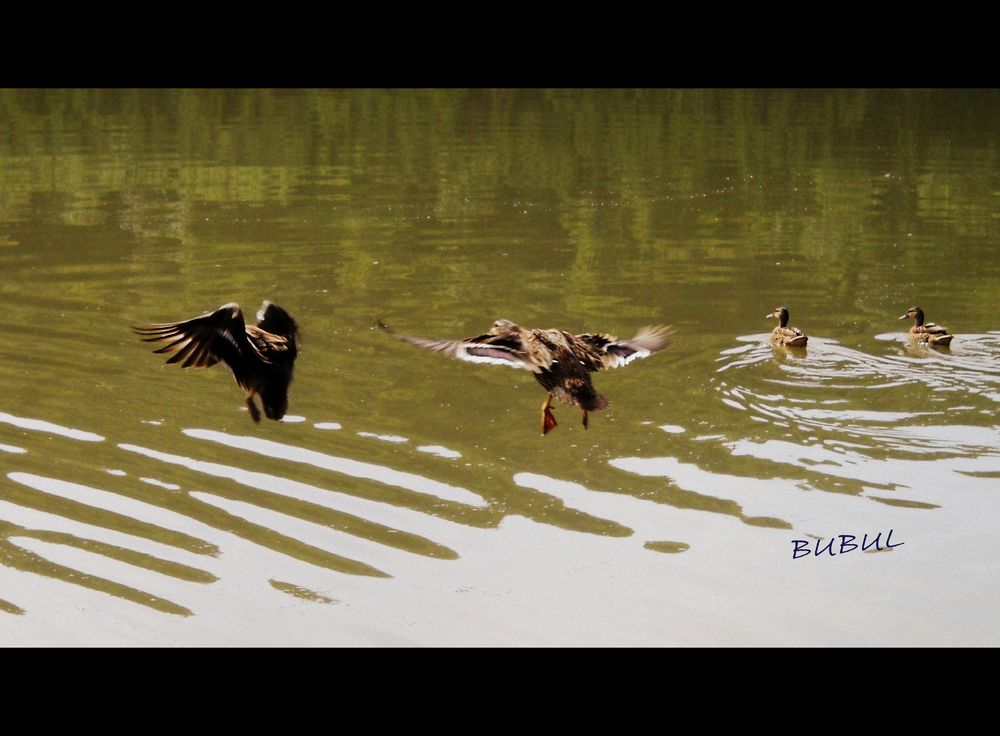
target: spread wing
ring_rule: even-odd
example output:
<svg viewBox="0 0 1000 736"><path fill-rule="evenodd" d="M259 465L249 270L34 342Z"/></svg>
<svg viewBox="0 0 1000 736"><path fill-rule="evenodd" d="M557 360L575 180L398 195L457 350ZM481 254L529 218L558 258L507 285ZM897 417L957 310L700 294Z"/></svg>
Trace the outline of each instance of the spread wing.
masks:
<svg viewBox="0 0 1000 736"><path fill-rule="evenodd" d="M610 369L624 366L639 358L645 358L669 346L673 329L668 326L650 326L642 329L632 338L624 340L605 334L584 334L575 336L589 345L599 357L602 369Z"/></svg>
<svg viewBox="0 0 1000 736"><path fill-rule="evenodd" d="M513 337L504 337L488 334L462 340L438 340L402 335L397 333L380 321L378 326L401 341L466 362L499 365L530 370L536 373L541 369L528 359L528 354L520 340Z"/></svg>
<svg viewBox="0 0 1000 736"><path fill-rule="evenodd" d="M398 339L423 348L460 360L475 363L502 365L536 371L539 367L530 362L521 346L507 341L494 341L489 335L462 340L435 340L399 335Z"/></svg>
<svg viewBox="0 0 1000 736"><path fill-rule="evenodd" d="M183 367L209 367L221 360L231 368L238 383L246 389L254 360L268 362L248 337L242 312L238 304L229 303L212 312L182 322L154 324L132 328L148 342L165 342L169 343L153 352L158 354L175 353L166 363L181 363Z"/></svg>

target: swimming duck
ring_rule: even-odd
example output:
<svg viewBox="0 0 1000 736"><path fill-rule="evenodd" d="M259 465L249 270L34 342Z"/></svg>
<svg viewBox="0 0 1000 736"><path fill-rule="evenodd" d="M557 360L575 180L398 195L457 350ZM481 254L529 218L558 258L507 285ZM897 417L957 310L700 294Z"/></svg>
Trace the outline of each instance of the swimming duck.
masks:
<svg viewBox="0 0 1000 736"><path fill-rule="evenodd" d="M289 385L292 379L294 363L301 345L298 328L292 317L278 305L265 300L256 314L256 324L246 325L240 305L233 303L225 304L216 310L182 322L153 324L132 328L148 342L171 341L164 347L157 349L154 353L177 352L166 363L183 362L182 367L209 367L221 360L229 366L237 383L247 392L244 402L254 422L260 422L260 412L252 398L258 393L267 418L280 420L287 411Z"/></svg>
<svg viewBox="0 0 1000 736"><path fill-rule="evenodd" d="M589 373L626 365L639 358L647 357L669 345L672 328L664 326L643 327L632 339L622 340L608 334L587 334L575 335L559 329L526 329L504 318L496 321L487 333L461 340L437 340L399 335L379 321L378 326L405 342L468 362L500 365L529 370L548 394L541 411L542 433L546 434L557 425L550 406L553 396L582 410L582 425L587 429L589 412L609 407L609 400L594 390Z"/></svg>
<svg viewBox="0 0 1000 736"><path fill-rule="evenodd" d="M919 307L913 306L897 319L902 320L911 318L915 320L908 333L909 337L919 343L926 343L932 346L949 346L954 336L948 332L948 328L932 323L924 323L924 311Z"/></svg>
<svg viewBox="0 0 1000 736"><path fill-rule="evenodd" d="M786 307L776 307L772 312L764 317L768 319L776 317L779 321L778 325L773 329L770 335L771 342L778 345L789 347L805 347L809 338L800 329L786 327L790 316Z"/></svg>

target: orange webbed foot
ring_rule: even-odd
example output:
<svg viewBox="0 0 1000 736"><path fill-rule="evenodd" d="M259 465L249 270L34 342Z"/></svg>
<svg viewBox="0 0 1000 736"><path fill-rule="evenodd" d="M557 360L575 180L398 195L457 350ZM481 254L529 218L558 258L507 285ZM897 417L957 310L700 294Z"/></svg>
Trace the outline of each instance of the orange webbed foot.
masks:
<svg viewBox="0 0 1000 736"><path fill-rule="evenodd" d="M546 434L552 429L557 426L556 420L550 409L552 399L552 395L548 394L546 399L542 407L542 431L544 436Z"/></svg>
<svg viewBox="0 0 1000 736"><path fill-rule="evenodd" d="M550 409L547 408L543 410L542 419L542 429L543 435L547 433L557 426L557 422Z"/></svg>

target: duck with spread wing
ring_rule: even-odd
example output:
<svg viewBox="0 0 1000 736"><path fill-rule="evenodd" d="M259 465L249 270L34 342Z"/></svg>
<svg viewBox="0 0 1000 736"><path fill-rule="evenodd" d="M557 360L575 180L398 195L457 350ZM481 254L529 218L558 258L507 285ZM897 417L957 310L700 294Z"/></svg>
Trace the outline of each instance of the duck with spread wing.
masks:
<svg viewBox="0 0 1000 736"><path fill-rule="evenodd" d="M402 341L467 362L502 365L531 371L538 382L548 393L542 408L542 433L546 434L557 425L551 409L552 397L581 409L583 426L587 429L589 412L609 407L609 400L594 389L590 374L594 372L624 366L640 358L645 358L669 346L672 329L666 326L653 326L642 329L632 338L622 340L607 334L574 334L558 329L531 329L522 327L506 319L498 319L486 334L459 340L435 340L397 334L382 322L377 325Z"/></svg>
<svg viewBox="0 0 1000 736"><path fill-rule="evenodd" d="M237 383L246 391L244 402L254 422L260 422L260 412L252 398L259 393L266 417L275 420L281 419L287 411L289 386L292 380L294 364L301 346L298 326L289 313L279 306L265 300L258 311L255 324L246 325L240 305L233 303L225 304L216 310L182 322L153 324L132 328L148 342L168 342L154 353L176 353L167 360L168 364L181 363L183 367L209 367L221 361L229 366Z"/></svg>

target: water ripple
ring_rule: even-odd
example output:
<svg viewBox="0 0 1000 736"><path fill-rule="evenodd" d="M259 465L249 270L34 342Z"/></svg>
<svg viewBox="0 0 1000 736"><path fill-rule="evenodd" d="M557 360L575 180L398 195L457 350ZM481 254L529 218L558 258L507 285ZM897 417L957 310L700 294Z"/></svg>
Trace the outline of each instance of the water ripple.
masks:
<svg viewBox="0 0 1000 736"><path fill-rule="evenodd" d="M216 546L185 533L169 528L166 524L188 525L189 519L151 504L123 497L115 493L76 483L24 472L9 472L6 477L31 491L22 491L15 486L4 493L4 500L19 505L57 513L61 516L201 554L219 554ZM152 517L157 521L143 521Z"/></svg>
<svg viewBox="0 0 1000 736"><path fill-rule="evenodd" d="M0 422L10 424L16 427L65 437L76 440L92 442L100 442L106 440L103 436L90 432L66 427L42 420L19 417L0 411Z"/></svg>
<svg viewBox="0 0 1000 736"><path fill-rule="evenodd" d="M258 453L269 457L288 460L355 477L374 481L450 501L474 506L485 507L489 504L482 496L467 489L453 486L409 472L401 471L371 463L331 455L283 443L246 436L232 435L212 430L186 429L182 433L195 438L216 442L227 446Z"/></svg>
<svg viewBox="0 0 1000 736"><path fill-rule="evenodd" d="M807 349L793 352L773 348L758 335L740 339L752 344L722 352L714 386L722 404L746 413L753 421L808 434L806 441L815 444L824 433L826 439L850 441L879 456L888 453L959 455L968 456L996 455L1000 446L1000 427L994 426L995 404L1000 402L1000 368L996 365L1000 346L994 335L967 335L953 351L901 349L898 354L876 355L842 346L833 341L814 338Z"/></svg>
<svg viewBox="0 0 1000 736"><path fill-rule="evenodd" d="M449 522L385 503L363 499L331 491L300 481L223 464L199 460L129 444L119 444L121 449L210 476L232 480L244 486L307 504L309 509L302 509L302 514L323 522L336 529L356 529L357 533L393 546L418 554L447 559L458 557L455 552L416 533L405 531L406 526L418 526L439 528ZM261 497L258 504L275 506ZM382 523L370 521L369 517L379 518Z"/></svg>

